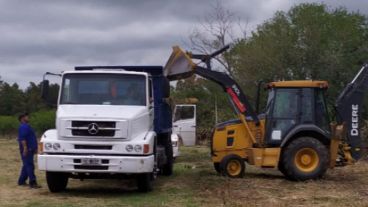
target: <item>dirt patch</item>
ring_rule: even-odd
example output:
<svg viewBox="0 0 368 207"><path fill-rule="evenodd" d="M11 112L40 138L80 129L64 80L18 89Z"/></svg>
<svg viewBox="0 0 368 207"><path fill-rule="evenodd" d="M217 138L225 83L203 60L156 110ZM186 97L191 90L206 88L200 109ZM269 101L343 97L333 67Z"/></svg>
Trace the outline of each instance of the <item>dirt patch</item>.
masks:
<svg viewBox="0 0 368 207"><path fill-rule="evenodd" d="M247 165L245 178L239 179L231 179L220 176L216 173L210 160L209 149L205 147L187 147L181 148L182 156L176 160L174 175L170 177L160 177L154 184L154 191L147 194L138 193L133 182L114 180L87 180L82 182L78 180L70 180L67 191L59 194L50 193L47 188L43 172L36 171L39 181L43 188L38 190L31 190L26 187L18 187L16 183L20 166L19 156L16 140L0 139L0 206L137 206L335 206L368 206L368 161L361 161L354 165L328 171L324 179L304 182L294 182L286 180L281 173L273 169L260 169Z"/></svg>

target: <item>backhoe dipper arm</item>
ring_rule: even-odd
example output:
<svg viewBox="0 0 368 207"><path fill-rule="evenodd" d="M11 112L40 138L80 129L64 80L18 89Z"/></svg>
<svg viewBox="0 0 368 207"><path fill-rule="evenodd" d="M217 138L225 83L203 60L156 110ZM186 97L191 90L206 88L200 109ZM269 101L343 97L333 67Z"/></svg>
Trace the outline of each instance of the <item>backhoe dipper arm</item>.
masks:
<svg viewBox="0 0 368 207"><path fill-rule="evenodd" d="M257 114L255 113L248 100L241 89L235 81L235 80L225 73L211 70L197 65L195 68L194 73L212 81L218 84L223 88L226 93L230 95L231 101L236 108L236 112L243 114L245 117L246 115L251 116L256 125L259 125L259 120Z"/></svg>
<svg viewBox="0 0 368 207"><path fill-rule="evenodd" d="M337 122L340 124L345 123L347 126L347 142L351 148L350 150L352 157L356 160L360 159L362 155L361 149L362 143L359 127L361 126L362 105L364 100L365 93L368 88L368 64L365 64L358 73L355 77L344 89L339 96L336 102Z"/></svg>
<svg viewBox="0 0 368 207"><path fill-rule="evenodd" d="M239 118L247 125L245 122L246 116L250 116L258 127L260 122L257 116L240 87L231 76L223 72L216 71L212 70L211 64L211 60L220 54L226 51L231 46L227 45L222 48L210 54L194 54L190 52L185 52L178 46L173 46L173 51L168 60L164 68L164 75L170 80L177 80L187 78L195 74L199 75L216 83L220 85L224 90L224 91L230 95L230 100L235 110L237 115L243 115L244 117ZM199 60L206 65L204 67L200 66L200 65L193 62L193 59Z"/></svg>

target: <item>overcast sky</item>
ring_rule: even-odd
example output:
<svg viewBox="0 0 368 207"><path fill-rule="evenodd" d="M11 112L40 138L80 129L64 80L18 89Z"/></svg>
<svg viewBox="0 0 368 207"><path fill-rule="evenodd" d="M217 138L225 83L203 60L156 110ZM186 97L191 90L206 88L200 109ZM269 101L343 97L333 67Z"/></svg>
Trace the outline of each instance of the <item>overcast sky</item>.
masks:
<svg viewBox="0 0 368 207"><path fill-rule="evenodd" d="M142 1L134 0L88 0L82 1L72 0L68 1L34 0L0 0L0 78L10 83L17 82L24 89L30 81L37 82L41 81L43 73L47 71L56 72L72 69L76 65L130 65L134 64L143 65L164 65L171 52L171 46L175 44L182 44L186 41L193 28L198 24L198 20L205 14L209 12L214 1L208 0L148 0ZM222 0L225 7L236 14L243 23L248 22L248 30L254 29L256 25L271 17L275 11L280 10L286 11L292 6L301 2L317 2L314 1L269 0ZM341 5L352 11L359 11L364 14L368 14L368 0L328 0L323 2L333 8Z"/></svg>

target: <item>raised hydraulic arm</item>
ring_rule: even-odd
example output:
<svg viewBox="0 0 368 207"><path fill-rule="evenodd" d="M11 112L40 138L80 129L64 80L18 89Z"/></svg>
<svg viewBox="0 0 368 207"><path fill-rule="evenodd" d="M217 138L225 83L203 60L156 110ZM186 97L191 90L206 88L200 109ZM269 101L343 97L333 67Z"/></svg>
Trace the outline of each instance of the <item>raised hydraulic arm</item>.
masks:
<svg viewBox="0 0 368 207"><path fill-rule="evenodd" d="M255 113L248 100L241 89L238 85L230 76L225 73L211 70L198 66L196 66L195 73L207 79L217 83L218 84L222 87L227 94L229 94L231 101L235 107L237 114L240 113L244 115L245 116L250 116L258 126L259 120L256 113Z"/></svg>
<svg viewBox="0 0 368 207"><path fill-rule="evenodd" d="M261 137L263 137L261 130L259 118L251 106L247 98L239 86L233 78L229 75L223 72L216 71L212 70L211 65L211 59L225 51L230 47L226 46L215 52L211 54L196 54L186 53L182 51L178 46L173 47L173 52L168 61L165 67L165 74L169 80L176 80L185 78L189 77L194 74L199 75L220 85L226 93L230 96L230 100L234 108L236 113L244 124L252 139L255 144L262 144ZM251 118L259 130L258 131L255 136L251 133L248 125L246 122L246 117L251 117ZM202 61L207 67L198 66L200 65L193 63L192 59L197 59Z"/></svg>
<svg viewBox="0 0 368 207"><path fill-rule="evenodd" d="M362 106L364 99L365 92L368 88L368 64L365 64L358 73L355 77L344 89L341 93L336 101L337 123L341 124L345 123L347 127L347 144L351 147L350 149L352 157L356 160L360 159L362 155L362 142L361 135L359 129L361 125Z"/></svg>

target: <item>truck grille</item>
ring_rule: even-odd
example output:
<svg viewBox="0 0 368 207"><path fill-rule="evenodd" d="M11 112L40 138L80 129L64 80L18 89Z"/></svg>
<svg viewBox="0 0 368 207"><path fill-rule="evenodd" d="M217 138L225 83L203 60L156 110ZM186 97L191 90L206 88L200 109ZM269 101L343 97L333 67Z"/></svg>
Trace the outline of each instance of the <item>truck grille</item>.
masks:
<svg viewBox="0 0 368 207"><path fill-rule="evenodd" d="M91 121L72 121L71 125L72 125L70 128L73 136L86 136L107 137L111 137L115 136L116 126L116 122L102 121L95 121L97 122Z"/></svg>

